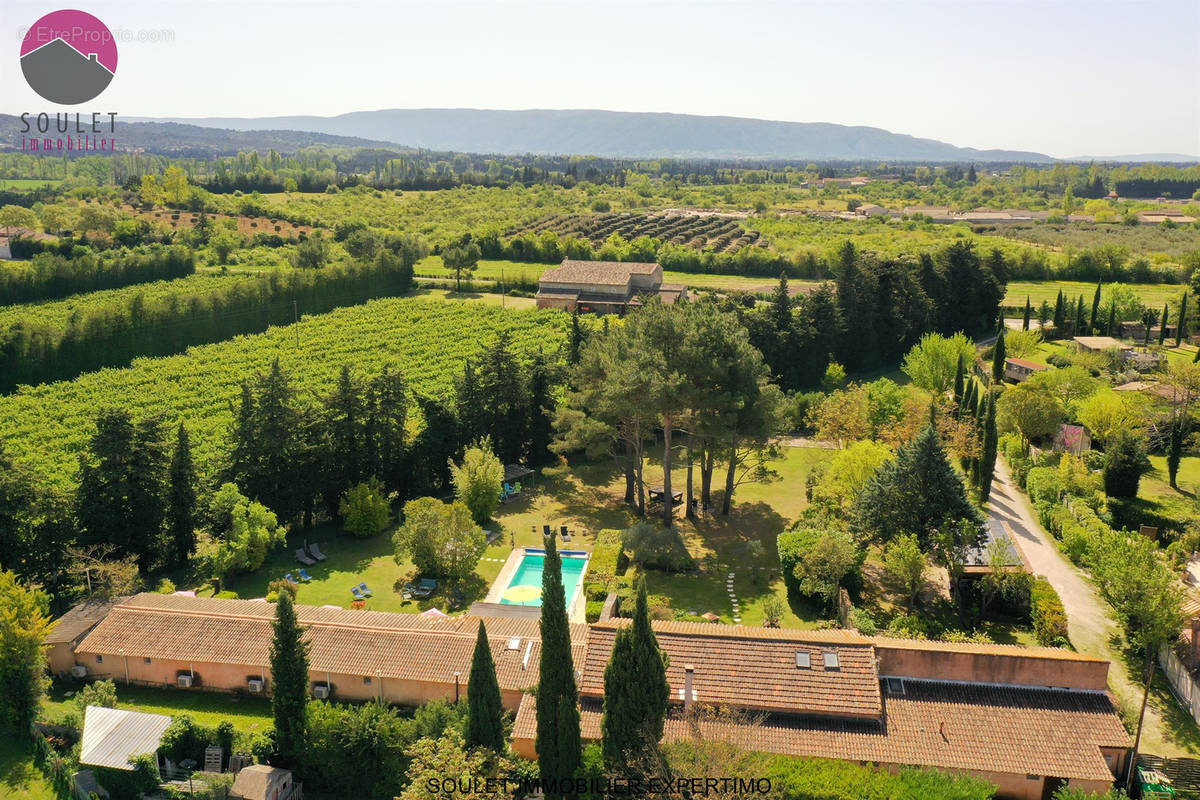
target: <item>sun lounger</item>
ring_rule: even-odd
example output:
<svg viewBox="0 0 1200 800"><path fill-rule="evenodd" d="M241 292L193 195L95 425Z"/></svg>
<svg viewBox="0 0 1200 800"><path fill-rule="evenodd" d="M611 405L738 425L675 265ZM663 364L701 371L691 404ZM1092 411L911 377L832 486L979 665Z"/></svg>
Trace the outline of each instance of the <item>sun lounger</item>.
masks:
<svg viewBox="0 0 1200 800"><path fill-rule="evenodd" d="M421 579L419 583L419 588L431 592L437 589L438 582L434 579Z"/></svg>
<svg viewBox="0 0 1200 800"><path fill-rule="evenodd" d="M293 577L293 573L288 572L284 577L284 580L288 581L288 582L293 584L297 584L297 580Z"/></svg>
<svg viewBox="0 0 1200 800"><path fill-rule="evenodd" d="M351 587L351 591L355 599L361 601L367 598L360 592L358 587Z"/></svg>
<svg viewBox="0 0 1200 800"><path fill-rule="evenodd" d="M560 532L562 539L566 542L570 542L572 538L570 534L566 525L562 525L564 526L560 526Z"/></svg>
<svg viewBox="0 0 1200 800"><path fill-rule="evenodd" d="M547 538L553 537L553 533L552 529L550 525L546 524L547 525L543 525L543 536Z"/></svg>
<svg viewBox="0 0 1200 800"><path fill-rule="evenodd" d="M321 552L317 543L307 544L307 551L310 556L318 561L322 561L326 560L327 556Z"/></svg>
<svg viewBox="0 0 1200 800"><path fill-rule="evenodd" d="M315 565L318 562L306 555L303 549L299 549L295 551L295 556L297 561L307 566Z"/></svg>
<svg viewBox="0 0 1200 800"><path fill-rule="evenodd" d="M373 594L365 583L359 583L358 588L361 594L368 597Z"/></svg>
<svg viewBox="0 0 1200 800"><path fill-rule="evenodd" d="M307 582L312 580L311 576L307 572L303 567L298 572L299 578L303 581Z"/></svg>

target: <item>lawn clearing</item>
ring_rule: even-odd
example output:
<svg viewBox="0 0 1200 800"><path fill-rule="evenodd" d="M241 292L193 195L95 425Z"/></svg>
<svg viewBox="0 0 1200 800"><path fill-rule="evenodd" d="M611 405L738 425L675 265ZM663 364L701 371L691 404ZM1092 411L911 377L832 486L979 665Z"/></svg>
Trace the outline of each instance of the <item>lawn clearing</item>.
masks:
<svg viewBox="0 0 1200 800"><path fill-rule="evenodd" d="M1095 290L1096 283L1072 281L1010 281L1007 285L1007 292L1002 305L1011 308L1023 308L1027 296L1035 315L1040 304L1045 301L1053 308L1060 290L1068 300L1075 300L1079 295L1084 295L1086 307L1090 309ZM1126 284L1136 292L1144 304L1152 308L1160 308L1165 302L1175 304L1186 287L1181 284ZM1102 289L1102 306L1105 301Z"/></svg>
<svg viewBox="0 0 1200 800"><path fill-rule="evenodd" d="M0 738L0 797L16 800L56 800L56 795L52 788L33 761L33 742L26 736L9 733Z"/></svg>
<svg viewBox="0 0 1200 800"><path fill-rule="evenodd" d="M223 721L230 721L235 729L249 733L271 730L273 723L271 702L268 698L208 691L126 685L116 678L115 682L119 708L171 716L187 714L198 724L208 727L215 727ZM42 719L52 723L61 722L68 714L76 712L73 698L66 696L67 692L78 692L85 682L71 679L58 679L53 682L42 707Z"/></svg>

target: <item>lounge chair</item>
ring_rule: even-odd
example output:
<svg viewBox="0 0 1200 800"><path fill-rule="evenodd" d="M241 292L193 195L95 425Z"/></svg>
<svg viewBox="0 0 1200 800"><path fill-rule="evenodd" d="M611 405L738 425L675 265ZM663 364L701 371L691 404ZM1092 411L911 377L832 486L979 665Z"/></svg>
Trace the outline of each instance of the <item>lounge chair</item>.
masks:
<svg viewBox="0 0 1200 800"><path fill-rule="evenodd" d="M327 556L321 552L317 543L307 544L307 554L318 561L322 561L326 560Z"/></svg>
<svg viewBox="0 0 1200 800"><path fill-rule="evenodd" d="M570 534L566 525L562 525L564 526L560 526L560 533L563 541L568 542L572 541L572 538Z"/></svg>
<svg viewBox="0 0 1200 800"><path fill-rule="evenodd" d="M307 582L312 580L312 578L303 567L298 572L299 577L302 581Z"/></svg>
<svg viewBox="0 0 1200 800"><path fill-rule="evenodd" d="M365 601L366 597L360 592L358 587L351 587L351 591L355 599L361 601Z"/></svg>
<svg viewBox="0 0 1200 800"><path fill-rule="evenodd" d="M545 524L547 525L543 525L543 536L548 538L553 537L553 533L551 525Z"/></svg>
<svg viewBox="0 0 1200 800"><path fill-rule="evenodd" d="M363 596L368 597L373 594L366 584L365 582L359 584L357 588Z"/></svg>
<svg viewBox="0 0 1200 800"><path fill-rule="evenodd" d="M289 583L296 584L299 582L294 578L293 573L289 572L284 576L284 580L288 581Z"/></svg>
<svg viewBox="0 0 1200 800"><path fill-rule="evenodd" d="M308 556L302 548L295 551L295 556L297 561L307 566L315 565L317 562Z"/></svg>
<svg viewBox="0 0 1200 800"><path fill-rule="evenodd" d="M421 579L418 585L419 589L427 594L431 593L436 590L438 583L435 579Z"/></svg>

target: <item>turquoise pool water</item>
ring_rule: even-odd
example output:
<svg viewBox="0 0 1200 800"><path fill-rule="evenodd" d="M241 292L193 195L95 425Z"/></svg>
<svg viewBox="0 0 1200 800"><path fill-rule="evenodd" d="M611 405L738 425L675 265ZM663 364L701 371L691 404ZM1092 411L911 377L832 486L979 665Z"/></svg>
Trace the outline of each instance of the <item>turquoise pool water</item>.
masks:
<svg viewBox="0 0 1200 800"><path fill-rule="evenodd" d="M533 606L541 607L542 603L540 594L545 557L543 550L527 549L500 599L501 604ZM560 553L562 564L562 579L569 610L585 570L587 561L586 554ZM537 594L526 599L519 596L524 594L530 594L529 590L513 592L518 587L530 587L537 590ZM508 598L510 593L519 595L513 599Z"/></svg>

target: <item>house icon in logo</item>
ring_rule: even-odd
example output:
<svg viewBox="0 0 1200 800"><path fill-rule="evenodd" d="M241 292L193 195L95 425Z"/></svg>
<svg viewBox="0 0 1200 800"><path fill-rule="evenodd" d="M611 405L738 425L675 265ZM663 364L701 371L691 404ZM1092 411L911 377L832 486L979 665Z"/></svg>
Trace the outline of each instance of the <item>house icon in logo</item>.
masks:
<svg viewBox="0 0 1200 800"><path fill-rule="evenodd" d="M22 44L20 60L23 74L30 87L42 97L52 102L67 105L84 103L98 96L114 78L116 64L116 47L111 32L95 17L80 11L57 11L42 17L30 30Z"/></svg>

